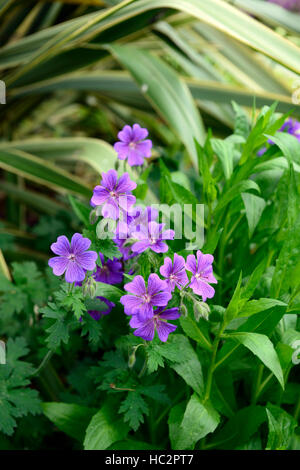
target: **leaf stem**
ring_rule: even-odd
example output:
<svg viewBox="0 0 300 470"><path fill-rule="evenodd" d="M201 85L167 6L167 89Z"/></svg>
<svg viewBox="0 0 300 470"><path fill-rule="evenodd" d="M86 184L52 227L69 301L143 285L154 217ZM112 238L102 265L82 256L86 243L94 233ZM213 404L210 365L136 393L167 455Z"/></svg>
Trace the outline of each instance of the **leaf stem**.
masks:
<svg viewBox="0 0 300 470"><path fill-rule="evenodd" d="M52 357L54 353L54 351L53 350L49 350L47 354L46 354L38 368L33 372L32 377L38 375L43 368L45 367Z"/></svg>

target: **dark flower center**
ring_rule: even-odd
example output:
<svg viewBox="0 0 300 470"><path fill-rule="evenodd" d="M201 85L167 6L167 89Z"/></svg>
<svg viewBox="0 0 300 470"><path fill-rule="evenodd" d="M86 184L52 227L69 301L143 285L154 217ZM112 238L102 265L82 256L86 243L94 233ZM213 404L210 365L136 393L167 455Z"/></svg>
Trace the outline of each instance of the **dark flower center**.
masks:
<svg viewBox="0 0 300 470"><path fill-rule="evenodd" d="M76 259L76 258L75 254L70 254L68 257L69 260L74 262Z"/></svg>

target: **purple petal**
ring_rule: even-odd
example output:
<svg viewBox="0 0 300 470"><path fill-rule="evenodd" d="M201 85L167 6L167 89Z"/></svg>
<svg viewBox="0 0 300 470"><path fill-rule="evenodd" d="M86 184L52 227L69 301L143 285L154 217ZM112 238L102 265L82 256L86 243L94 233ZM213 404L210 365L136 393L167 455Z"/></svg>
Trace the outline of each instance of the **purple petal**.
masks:
<svg viewBox="0 0 300 470"><path fill-rule="evenodd" d="M137 142L141 140L146 138L148 135L148 130L145 128L140 128L142 127L138 124L134 124L133 127L133 133L132 140L135 142Z"/></svg>
<svg viewBox="0 0 300 470"><path fill-rule="evenodd" d="M76 255L76 262L84 269L89 271L93 271L96 267L96 261L98 257L97 253L93 251L89 251L78 255Z"/></svg>
<svg viewBox="0 0 300 470"><path fill-rule="evenodd" d="M153 340L155 332L155 328L153 319L151 319L146 322L142 326L135 330L133 334L136 336L140 337L145 340L148 341L149 341Z"/></svg>
<svg viewBox="0 0 300 470"><path fill-rule="evenodd" d="M141 296L146 293L146 289L145 282L143 277L139 275L137 275L132 281L126 284L125 283L124 289L128 292L130 292L138 296Z"/></svg>
<svg viewBox="0 0 300 470"><path fill-rule="evenodd" d="M168 251L168 245L165 243L159 240L154 244L150 245L151 250L157 253L164 253Z"/></svg>
<svg viewBox="0 0 300 470"><path fill-rule="evenodd" d="M116 191L119 193L125 193L133 190L136 189L137 185L135 182L131 181L128 173L126 171L119 179L116 187Z"/></svg>
<svg viewBox="0 0 300 470"><path fill-rule="evenodd" d="M128 164L131 166L138 166L143 165L144 161L144 156L143 156L135 149L129 149L128 158Z"/></svg>
<svg viewBox="0 0 300 470"><path fill-rule="evenodd" d="M112 169L105 173L103 171L102 176L102 178L101 185L109 191L111 191L114 189L115 189L117 182L117 174L116 170Z"/></svg>
<svg viewBox="0 0 300 470"><path fill-rule="evenodd" d="M117 220L119 216L119 210L118 206L114 200L113 199L109 199L111 200L105 204L102 209L102 216L105 218L110 218L114 220Z"/></svg>
<svg viewBox="0 0 300 470"><path fill-rule="evenodd" d="M131 207L136 201L136 200L135 196L128 194L123 194L125 195L121 195L118 199L118 203L121 208L126 211L129 211Z"/></svg>
<svg viewBox="0 0 300 470"><path fill-rule="evenodd" d="M169 229L171 230L167 230L163 232L162 231L162 236L160 237L164 240L173 240L175 235L175 234L174 230L173 230Z"/></svg>
<svg viewBox="0 0 300 470"><path fill-rule="evenodd" d="M144 303L140 305L140 307L132 312L138 314L139 318L143 321L145 321L153 317L153 304L148 303Z"/></svg>
<svg viewBox="0 0 300 470"><path fill-rule="evenodd" d="M159 314L160 318L170 320L175 320L179 318L180 316L179 310L177 307L173 307L175 308L168 309ZM156 311L153 313L156 314Z"/></svg>
<svg viewBox="0 0 300 470"><path fill-rule="evenodd" d="M131 248L133 252L137 253L141 253L145 251L148 247L149 249L150 244L149 240L142 240L144 241L140 241L133 244Z"/></svg>
<svg viewBox="0 0 300 470"><path fill-rule="evenodd" d="M181 287L186 285L189 281L188 277L185 271L182 271L178 273L177 272L175 280L176 284L179 288L180 289Z"/></svg>
<svg viewBox="0 0 300 470"><path fill-rule="evenodd" d="M154 274L150 274L148 280L148 293L151 297L152 296L160 292L161 291L166 289L166 285L165 281L161 280L157 274L153 273Z"/></svg>
<svg viewBox="0 0 300 470"><path fill-rule="evenodd" d="M214 258L212 255L208 254L203 254L199 249L197 252L197 271L198 273L202 272L205 268L212 265Z"/></svg>
<svg viewBox="0 0 300 470"><path fill-rule="evenodd" d="M188 255L187 258L186 265L186 269L194 274L196 274L197 270L197 266L196 259L195 255Z"/></svg>
<svg viewBox="0 0 300 470"><path fill-rule="evenodd" d="M129 125L125 125L122 130L118 133L118 138L122 141L128 144L131 142L132 138L132 130L130 126Z"/></svg>
<svg viewBox="0 0 300 470"><path fill-rule="evenodd" d="M133 295L125 295L120 298L120 303L124 306L124 310L125 314L130 315L134 314L138 308L140 308L142 302L141 298L137 297Z"/></svg>
<svg viewBox="0 0 300 470"><path fill-rule="evenodd" d="M207 298L211 298L214 296L215 292L214 288L207 283L199 279L198 280L194 278L193 278L191 282L190 286L194 293L195 293L202 296L204 302L205 302Z"/></svg>
<svg viewBox="0 0 300 470"><path fill-rule="evenodd" d="M185 270L185 262L184 258L176 253L174 255L174 262L173 269L173 273L177 273L182 270Z"/></svg>
<svg viewBox="0 0 300 470"><path fill-rule="evenodd" d="M166 342L168 338L168 335L176 330L177 326L161 321L158 321L156 329L157 329L157 331L159 338L162 342Z"/></svg>
<svg viewBox="0 0 300 470"><path fill-rule="evenodd" d="M62 256L68 256L70 253L70 243L66 236L63 235L58 237L56 242L51 244L51 250L56 254Z"/></svg>
<svg viewBox="0 0 300 470"><path fill-rule="evenodd" d="M151 157L152 141L150 140L146 140L137 144L136 145L136 150L138 154L146 158L147 158Z"/></svg>
<svg viewBox="0 0 300 470"><path fill-rule="evenodd" d="M161 275L167 278L168 278L173 271L172 265L172 261L171 258L167 257L164 260L164 264L160 267L160 271Z"/></svg>
<svg viewBox="0 0 300 470"><path fill-rule="evenodd" d="M128 144L123 142L118 142L114 144L114 149L117 153L120 160L124 160L127 158L128 152Z"/></svg>
<svg viewBox="0 0 300 470"><path fill-rule="evenodd" d="M133 328L138 328L144 325L145 322L142 321L136 313L134 316L133 314L129 323L129 325Z"/></svg>
<svg viewBox="0 0 300 470"><path fill-rule="evenodd" d="M85 271L73 261L69 261L67 267L65 277L66 282L70 283L83 281L85 277Z"/></svg>
<svg viewBox="0 0 300 470"><path fill-rule="evenodd" d="M170 299L171 299L172 295L169 291L165 291L157 294L152 297L151 304L155 306L166 306Z"/></svg>
<svg viewBox="0 0 300 470"><path fill-rule="evenodd" d="M99 185L95 187L93 191L93 195L91 199L91 202L94 206L101 205L106 202L109 198L110 197L109 193L106 189Z"/></svg>
<svg viewBox="0 0 300 470"><path fill-rule="evenodd" d="M54 257L49 259L48 264L53 270L53 274L57 276L58 276L62 275L65 271L67 267L69 261L67 258L63 257Z"/></svg>
<svg viewBox="0 0 300 470"><path fill-rule="evenodd" d="M84 238L80 233L76 233L72 236L71 245L71 252L76 255L81 254L89 248L91 244L91 242L88 238Z"/></svg>

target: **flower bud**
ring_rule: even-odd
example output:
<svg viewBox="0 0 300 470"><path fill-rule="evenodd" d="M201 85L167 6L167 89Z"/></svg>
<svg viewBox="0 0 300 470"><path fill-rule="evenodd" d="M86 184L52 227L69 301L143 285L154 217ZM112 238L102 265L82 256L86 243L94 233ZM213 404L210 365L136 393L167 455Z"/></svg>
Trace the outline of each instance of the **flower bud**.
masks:
<svg viewBox="0 0 300 470"><path fill-rule="evenodd" d="M205 318L203 319L208 320L209 315L210 311L210 307L204 302L199 301L195 301L194 304L194 312L195 320L198 321L199 321L200 318Z"/></svg>
<svg viewBox="0 0 300 470"><path fill-rule="evenodd" d="M96 290L97 284L94 278L93 277L89 277L85 282L83 286L83 292L84 296L89 296L90 298L94 298L96 294Z"/></svg>
<svg viewBox="0 0 300 470"><path fill-rule="evenodd" d="M187 307L183 304L181 304L180 307L180 312L183 317L187 317L188 316L188 312Z"/></svg>
<svg viewBox="0 0 300 470"><path fill-rule="evenodd" d="M136 360L136 355L135 357L136 349L137 348L133 348L133 350L131 354L129 356L128 362L128 366L130 369L134 367Z"/></svg>

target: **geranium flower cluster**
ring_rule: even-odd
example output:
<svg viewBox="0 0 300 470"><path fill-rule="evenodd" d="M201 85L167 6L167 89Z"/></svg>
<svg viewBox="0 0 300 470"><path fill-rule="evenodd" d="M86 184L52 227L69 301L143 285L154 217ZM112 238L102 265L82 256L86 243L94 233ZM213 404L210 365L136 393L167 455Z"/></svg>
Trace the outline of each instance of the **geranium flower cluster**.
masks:
<svg viewBox="0 0 300 470"><path fill-rule="evenodd" d="M82 286L86 292L98 282L109 284L122 284L126 262L147 250L151 250L156 253L166 253L168 249L167 240L173 240L175 235L173 230L165 228L165 224L158 223L158 211L150 207L143 209L135 205L136 199L132 192L138 186L130 178L129 174L125 173L119 177L116 170L112 169L102 173L101 183L94 188L91 204L97 213L116 222L115 236L114 241L122 255L120 259L105 260L103 254L89 250L92 241L78 233L74 234L70 243L64 235L59 237L51 246L52 251L57 255L49 260L49 265L57 276L65 275L66 282ZM204 254L199 250L196 257L188 254L187 260L175 253L173 260L167 256L159 270L163 280L155 273L150 274L147 282L142 276L138 275L123 287L129 293L121 297L120 301L124 306L125 314L131 316L130 325L135 330L134 334L148 341L153 339L156 331L161 341L166 341L170 333L176 330L177 326L168 322L180 318L180 307L167 308L175 290L190 289L204 301L214 296L214 289L210 284L217 282L212 271L213 255ZM114 145L120 159L127 159L130 165L143 164L143 158L149 158L152 144L150 140L144 140L149 133L136 124L131 128L127 125L118 135L121 141ZM96 297L108 307L103 311L87 311L96 320L110 313L115 304L108 299L100 296ZM99 255L101 267L96 264ZM191 273L190 280L187 271Z"/></svg>
<svg viewBox="0 0 300 470"><path fill-rule="evenodd" d="M178 327L168 322L170 320L176 320L181 316L179 307L167 308L168 304L172 297L172 293L176 287L180 290L190 288L196 294L202 296L203 301L214 296L215 291L210 283L218 283L213 274L212 266L213 256L208 254L203 254L199 249L197 252L197 258L193 255L188 255L186 263L183 257L175 253L173 263L170 257L165 258L164 263L160 268L160 273L165 279L161 280L157 274L150 274L148 279L147 286L143 277L138 275L134 278L132 282L127 283L124 288L129 294L122 296L120 300L124 307L124 313L131 316L130 326L135 329L134 335L142 338L147 341L151 341L154 337L156 330L160 340L164 342L168 340L168 335ZM192 276L190 282L185 270L192 272Z"/></svg>

